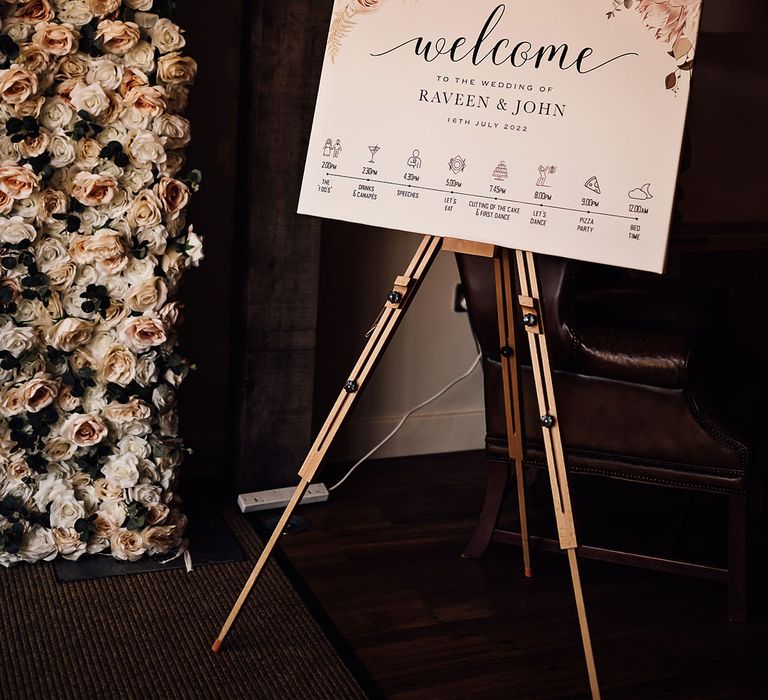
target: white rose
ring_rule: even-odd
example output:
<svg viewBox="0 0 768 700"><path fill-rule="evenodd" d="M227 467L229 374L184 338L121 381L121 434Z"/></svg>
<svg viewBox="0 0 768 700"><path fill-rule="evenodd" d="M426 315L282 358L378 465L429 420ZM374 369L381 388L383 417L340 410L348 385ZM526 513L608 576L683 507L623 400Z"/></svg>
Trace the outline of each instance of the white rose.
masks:
<svg viewBox="0 0 768 700"><path fill-rule="evenodd" d="M69 128L73 123L75 116L75 112L69 104L62 98L58 96L55 96L47 98L41 110L39 121L42 126L54 132L58 130L64 130Z"/></svg>
<svg viewBox="0 0 768 700"><path fill-rule="evenodd" d="M19 555L23 560L28 562L45 561L51 561L58 555L58 549L52 533L49 529L34 524L25 534L22 540Z"/></svg>
<svg viewBox="0 0 768 700"><path fill-rule="evenodd" d="M87 207L84 211L79 214L81 221L81 231L85 233L91 233L96 230L104 228L109 220L109 217L106 212L106 208L112 200L110 202L102 205L99 209L92 207ZM117 189L114 195L117 196Z"/></svg>
<svg viewBox="0 0 768 700"><path fill-rule="evenodd" d="M119 454L132 454L136 456L141 460L145 460L151 455L151 448L148 442L143 438L136 436L125 436L119 440L116 447Z"/></svg>
<svg viewBox="0 0 768 700"><path fill-rule="evenodd" d="M124 488L131 488L137 484L139 477L138 464L139 466L139 458L130 453L110 456L101 470L105 477L112 483Z"/></svg>
<svg viewBox="0 0 768 700"><path fill-rule="evenodd" d="M74 162L76 156L75 149L75 144L64 132L59 132L54 134L50 141L49 150L51 157L51 165L56 168L62 168Z"/></svg>
<svg viewBox="0 0 768 700"><path fill-rule="evenodd" d="M170 114L162 114L154 120L152 128L154 132L160 136L165 146L169 149L177 149L185 147L189 143L191 136L191 129L189 121L182 116Z"/></svg>
<svg viewBox="0 0 768 700"><path fill-rule="evenodd" d="M141 535L137 532L127 530L121 528L114 533L110 538L112 556L120 560L137 561L142 558L146 552Z"/></svg>
<svg viewBox="0 0 768 700"><path fill-rule="evenodd" d="M157 486L150 484L140 484L129 490L129 499L142 503L143 505L156 504L161 502L161 489Z"/></svg>
<svg viewBox="0 0 768 700"><path fill-rule="evenodd" d="M140 131L129 144L128 153L134 163L140 165L156 164L164 162L166 158L165 150L159 137L154 133L147 131Z"/></svg>
<svg viewBox="0 0 768 700"><path fill-rule="evenodd" d="M68 261L70 257L64 244L60 239L49 236L42 239L35 244L35 250L36 262L39 268L44 272L55 268Z"/></svg>
<svg viewBox="0 0 768 700"><path fill-rule="evenodd" d="M29 224L20 216L14 216L10 218L0 218L0 242L16 245L25 240L34 241L37 235L35 228Z"/></svg>
<svg viewBox="0 0 768 700"><path fill-rule="evenodd" d="M147 228L143 228L136 234L139 241L147 244L147 251L152 255L158 256L163 255L167 247L168 241L168 231L163 225L157 225Z"/></svg>
<svg viewBox="0 0 768 700"><path fill-rule="evenodd" d="M185 248L185 253L193 266L198 266L204 257L202 243L202 241L193 230L193 226L189 226Z"/></svg>
<svg viewBox="0 0 768 700"><path fill-rule="evenodd" d="M3 34L6 34L18 44L22 44L27 42L34 30L34 26L17 18L11 17L7 17L3 19L2 26Z"/></svg>
<svg viewBox="0 0 768 700"><path fill-rule="evenodd" d="M116 141L126 146L129 141L129 134L124 125L119 122L115 122L104 127L103 131L96 137L102 145L105 145L112 141Z"/></svg>
<svg viewBox="0 0 768 700"><path fill-rule="evenodd" d="M157 382L158 378L157 357L157 353L153 351L145 354L140 357L137 365L135 378L138 384L143 387L147 387Z"/></svg>
<svg viewBox="0 0 768 700"><path fill-rule="evenodd" d="M129 264L123 272L123 277L130 285L135 286L141 284L146 281L151 280L155 278L155 271L156 261L149 256L141 260L135 258L131 260Z"/></svg>
<svg viewBox="0 0 768 700"><path fill-rule="evenodd" d="M93 116L98 116L110 107L110 102L101 85L95 83L91 84L79 83L72 90L70 94L70 100L77 110L84 110Z"/></svg>
<svg viewBox="0 0 768 700"><path fill-rule="evenodd" d="M114 525L117 528L122 526L127 516L126 507L124 503L118 500L105 500L100 505L98 511L109 519Z"/></svg>
<svg viewBox="0 0 768 700"><path fill-rule="evenodd" d="M125 300L126 305L130 310L143 313L157 310L165 304L168 293L167 287L165 283L161 278L153 277L153 278L131 288Z"/></svg>
<svg viewBox="0 0 768 700"><path fill-rule="evenodd" d="M135 68L146 73L152 73L155 68L154 51L153 47L146 41L140 41L123 57L123 62L125 66Z"/></svg>
<svg viewBox="0 0 768 700"><path fill-rule="evenodd" d="M150 164L138 167L132 166L125 169L123 174L120 180L120 184L124 186L130 192L135 193L139 192L153 182L154 178Z"/></svg>
<svg viewBox="0 0 768 700"><path fill-rule="evenodd" d="M45 511L50 503L55 500L61 498L66 498L67 494L72 491L67 484L55 475L49 474L38 480L37 485L37 490L34 497L34 502L40 512Z"/></svg>
<svg viewBox="0 0 768 700"><path fill-rule="evenodd" d="M174 409L166 413L159 416L159 425L161 434L170 437L177 437L178 435L179 425L178 414Z"/></svg>
<svg viewBox="0 0 768 700"><path fill-rule="evenodd" d="M168 385L160 385L154 389L152 396L152 401L160 413L165 413L175 407L176 403L176 394Z"/></svg>
<svg viewBox="0 0 768 700"><path fill-rule="evenodd" d="M145 12L149 11L154 4L154 0L124 0L126 5L130 8L136 11Z"/></svg>
<svg viewBox="0 0 768 700"><path fill-rule="evenodd" d="M35 330L31 328L15 326L12 320L6 316L3 320L0 316L0 350L7 351L15 357L19 357L33 348L37 339Z"/></svg>
<svg viewBox="0 0 768 700"><path fill-rule="evenodd" d="M75 497L74 493L70 492L63 496L57 497L52 503L50 509L50 521L52 527L57 528L69 529L74 527L77 521L85 517L85 510L80 502Z"/></svg>
<svg viewBox="0 0 768 700"><path fill-rule="evenodd" d="M87 77L88 83L97 83L105 89L112 90L116 90L121 84L123 72L123 68L111 59L106 57L101 57L90 62Z"/></svg>
<svg viewBox="0 0 768 700"><path fill-rule="evenodd" d="M69 22L78 27L88 24L93 18L93 14L90 9L86 0L67 0L58 6L59 19L65 22Z"/></svg>
<svg viewBox="0 0 768 700"><path fill-rule="evenodd" d="M169 19L164 18L159 20L149 29L148 34L151 40L152 45L161 53L168 53L174 51L178 51L184 47L186 43L180 28Z"/></svg>

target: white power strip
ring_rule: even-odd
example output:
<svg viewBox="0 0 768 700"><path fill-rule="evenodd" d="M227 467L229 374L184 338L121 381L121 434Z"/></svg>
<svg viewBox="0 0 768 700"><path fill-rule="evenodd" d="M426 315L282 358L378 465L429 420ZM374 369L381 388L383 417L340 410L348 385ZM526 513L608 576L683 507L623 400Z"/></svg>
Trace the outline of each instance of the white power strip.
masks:
<svg viewBox="0 0 768 700"><path fill-rule="evenodd" d="M242 494L238 495L238 505L243 513L277 509L285 507L295 493L295 487L276 489ZM309 486L301 501L302 505L327 501L329 497L329 492L324 484L314 484Z"/></svg>

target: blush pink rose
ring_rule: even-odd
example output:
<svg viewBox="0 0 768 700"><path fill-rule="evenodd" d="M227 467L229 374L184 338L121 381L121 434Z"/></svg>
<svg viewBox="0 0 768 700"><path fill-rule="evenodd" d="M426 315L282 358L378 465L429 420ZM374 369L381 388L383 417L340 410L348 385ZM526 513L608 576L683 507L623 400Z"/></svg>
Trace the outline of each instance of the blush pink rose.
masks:
<svg viewBox="0 0 768 700"><path fill-rule="evenodd" d="M698 24L701 10L701 0L639 0L636 7L648 29L654 32L656 38L665 43L673 44L682 36L692 37Z"/></svg>

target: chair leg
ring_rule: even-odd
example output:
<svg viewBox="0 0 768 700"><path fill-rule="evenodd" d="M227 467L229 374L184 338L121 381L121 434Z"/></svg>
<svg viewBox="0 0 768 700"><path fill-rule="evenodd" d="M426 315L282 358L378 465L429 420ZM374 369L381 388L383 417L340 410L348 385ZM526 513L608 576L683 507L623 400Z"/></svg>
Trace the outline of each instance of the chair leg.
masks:
<svg viewBox="0 0 768 700"><path fill-rule="evenodd" d="M728 576L729 596L729 621L734 622L745 622L747 618L747 588L748 512L746 496L729 496L729 572Z"/></svg>
<svg viewBox="0 0 768 700"><path fill-rule="evenodd" d="M510 466L507 462L489 461L489 470L484 503L477 527L462 556L469 559L478 559L483 557L490 543L497 525L510 477Z"/></svg>

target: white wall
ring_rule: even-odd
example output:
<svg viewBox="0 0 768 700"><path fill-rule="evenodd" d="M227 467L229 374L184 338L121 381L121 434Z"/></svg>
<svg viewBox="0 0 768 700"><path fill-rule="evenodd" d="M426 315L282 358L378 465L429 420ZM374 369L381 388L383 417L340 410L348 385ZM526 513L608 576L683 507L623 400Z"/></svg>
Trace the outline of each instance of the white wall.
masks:
<svg viewBox="0 0 768 700"><path fill-rule="evenodd" d="M432 395L469 368L478 353L465 315L453 312L454 289L459 280L452 254L441 253L403 322L394 341L338 440L333 455L335 459L353 459L365 453L394 427L405 412ZM397 275L404 271L420 240L417 235L328 222L324 228L323 281L318 378L319 410L324 413L365 341L361 335L370 327ZM479 367L472 376L434 404L415 415L379 456L398 456L478 449L483 446L485 431L481 372Z"/></svg>

